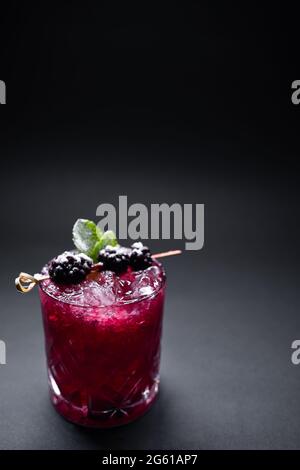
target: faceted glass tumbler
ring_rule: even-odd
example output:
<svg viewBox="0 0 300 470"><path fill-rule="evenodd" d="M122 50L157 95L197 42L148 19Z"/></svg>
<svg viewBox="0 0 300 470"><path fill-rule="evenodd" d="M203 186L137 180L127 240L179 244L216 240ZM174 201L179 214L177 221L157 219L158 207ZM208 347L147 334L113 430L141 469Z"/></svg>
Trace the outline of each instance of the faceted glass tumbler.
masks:
<svg viewBox="0 0 300 470"><path fill-rule="evenodd" d="M159 379L160 350L165 290L165 276L163 272L163 282L154 294L135 299L127 303L104 306L100 305L91 307L72 304L59 300L45 291L42 281L39 288L44 327L49 384L51 401L58 412L68 420L79 425L104 428L129 423L145 413L151 406L158 393Z"/></svg>

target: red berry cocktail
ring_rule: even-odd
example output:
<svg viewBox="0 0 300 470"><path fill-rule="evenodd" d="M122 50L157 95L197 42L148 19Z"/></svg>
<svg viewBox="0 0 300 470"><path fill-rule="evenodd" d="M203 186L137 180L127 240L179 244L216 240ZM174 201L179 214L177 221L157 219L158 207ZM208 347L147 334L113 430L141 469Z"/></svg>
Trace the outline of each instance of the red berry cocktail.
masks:
<svg viewBox="0 0 300 470"><path fill-rule="evenodd" d="M41 272L33 275L21 272L14 282L18 292L27 293L38 284L42 310L45 336L48 376L52 403L58 412L68 420L79 425L104 428L126 424L136 419L148 410L158 394L159 380L160 350L166 278L164 269L157 259L182 253L177 250L152 255L149 249L140 242L133 243L130 248L120 246L114 232L109 230L103 232L93 221L79 218L73 226L72 237L76 249L62 253L48 262Z"/></svg>
<svg viewBox="0 0 300 470"><path fill-rule="evenodd" d="M157 396L159 380L160 347L165 286L165 274L161 265L154 261L140 269L135 270L130 265L121 267L122 259L118 264L116 256L111 256L115 250L109 248L102 253L102 263L111 269L93 270L76 283L57 282L56 275L63 279L64 272L57 267L69 266L69 272L79 275L74 268L80 269L80 260L74 261L71 253L62 255L66 259L58 260L49 270L53 272L51 277L40 282L39 287L45 334L48 371L51 399L57 411L67 419L78 424L95 427L109 427L127 423L139 417L147 411ZM133 256L133 266L136 261Z"/></svg>

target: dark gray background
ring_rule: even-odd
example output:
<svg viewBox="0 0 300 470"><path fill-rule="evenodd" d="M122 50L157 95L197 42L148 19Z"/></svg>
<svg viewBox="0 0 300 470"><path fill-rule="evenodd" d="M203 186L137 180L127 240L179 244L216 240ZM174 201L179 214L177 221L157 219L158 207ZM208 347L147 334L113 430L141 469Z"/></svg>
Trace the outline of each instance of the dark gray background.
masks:
<svg viewBox="0 0 300 470"><path fill-rule="evenodd" d="M297 157L296 122L297 109L290 104L290 84L296 72L279 74L281 56L277 44L277 24L271 16L278 7L274 4L271 12L254 1L251 8L194 5L186 10L136 12L137 19L129 12L87 5L84 9L68 6L53 7L50 11L19 6L13 1L2 17L1 41L6 40L0 78L6 80L8 89L7 105L1 108L1 287L0 336L7 344L7 365L0 367L0 449L133 449L138 448L243 449L300 448L300 368L291 364L291 342L300 338L299 296L299 183ZM49 259L70 246L72 225L79 216L95 219L96 207L103 202L116 203L121 194L127 194L129 203L205 203L205 248L198 252L186 252L180 257L166 260L168 285L163 338L160 397L150 412L138 421L122 428L103 431L81 429L64 421L51 407L48 397L41 317L37 291L23 297L14 290L14 279L20 271L36 272ZM148 242L153 251L184 247L183 242L170 241Z"/></svg>

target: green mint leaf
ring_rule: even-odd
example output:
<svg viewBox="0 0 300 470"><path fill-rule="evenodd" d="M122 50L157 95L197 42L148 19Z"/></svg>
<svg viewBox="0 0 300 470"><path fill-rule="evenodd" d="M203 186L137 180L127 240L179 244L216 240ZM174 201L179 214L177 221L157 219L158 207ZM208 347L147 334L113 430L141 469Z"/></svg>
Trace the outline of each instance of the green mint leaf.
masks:
<svg viewBox="0 0 300 470"><path fill-rule="evenodd" d="M98 239L100 240L103 234L103 232L100 227L99 228L97 224L96 227L96 231Z"/></svg>
<svg viewBox="0 0 300 470"><path fill-rule="evenodd" d="M114 232L110 230L104 232L100 239L100 241L102 244L101 249L108 245L115 246L119 245L118 244L118 241Z"/></svg>
<svg viewBox="0 0 300 470"><path fill-rule="evenodd" d="M79 251L82 252L91 257L95 260L93 256L94 252L95 245L99 242L99 236L102 237L103 235L99 228L98 228L94 222L86 219L78 219L74 225L72 233L73 235L73 240L74 244Z"/></svg>
<svg viewBox="0 0 300 470"><path fill-rule="evenodd" d="M99 252L102 248L102 243L99 239L94 246L91 252L91 258L95 261L93 262L97 262L98 258Z"/></svg>
<svg viewBox="0 0 300 470"><path fill-rule="evenodd" d="M103 233L102 231L93 221L85 219L78 219L73 227L73 240L74 244L79 251L84 253L92 258L94 262L96 262L100 250L108 245L114 246L118 245L118 241L114 232L109 230Z"/></svg>
<svg viewBox="0 0 300 470"><path fill-rule="evenodd" d="M94 261L97 261L99 253L99 251L106 247L108 245L115 246L119 245L115 234L113 231L107 231L103 233L102 234L99 241L94 245L93 249L90 254Z"/></svg>

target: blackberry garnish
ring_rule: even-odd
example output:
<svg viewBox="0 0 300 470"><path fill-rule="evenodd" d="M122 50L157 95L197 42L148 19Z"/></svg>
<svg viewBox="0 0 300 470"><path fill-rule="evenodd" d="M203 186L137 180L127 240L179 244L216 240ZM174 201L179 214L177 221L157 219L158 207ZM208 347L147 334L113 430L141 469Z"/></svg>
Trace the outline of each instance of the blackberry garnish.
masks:
<svg viewBox="0 0 300 470"><path fill-rule="evenodd" d="M52 280L57 283L66 284L76 284L81 282L86 276L90 272L93 262L91 258L82 253L77 254L67 251L53 259L49 264L49 275Z"/></svg>
<svg viewBox="0 0 300 470"><path fill-rule="evenodd" d="M151 257L151 253L148 247L143 245L141 242L136 242L132 244L131 249L132 247L130 258L130 266L131 266L133 270L137 271L138 270L143 270L147 268L153 264L153 261Z"/></svg>
<svg viewBox="0 0 300 470"><path fill-rule="evenodd" d="M129 264L130 250L124 247L119 246L115 247L108 245L100 251L98 257L98 261L102 263L104 270L110 270L118 274L119 274L127 270Z"/></svg>

